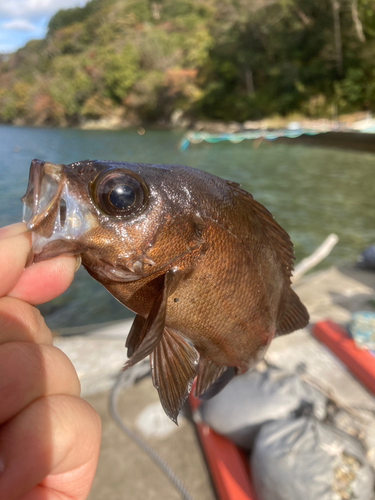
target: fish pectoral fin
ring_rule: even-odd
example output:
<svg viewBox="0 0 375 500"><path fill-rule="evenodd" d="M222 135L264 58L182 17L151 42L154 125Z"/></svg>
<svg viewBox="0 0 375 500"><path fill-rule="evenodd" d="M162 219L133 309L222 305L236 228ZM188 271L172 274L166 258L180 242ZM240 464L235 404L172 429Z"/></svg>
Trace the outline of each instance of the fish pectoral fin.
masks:
<svg viewBox="0 0 375 500"><path fill-rule="evenodd" d="M279 336L287 334L299 329L304 328L308 324L309 320L309 316L308 312L306 308L302 303L296 293L291 289L289 289L285 301L284 305L284 309L280 319L278 322L276 331L275 336Z"/></svg>
<svg viewBox="0 0 375 500"><path fill-rule="evenodd" d="M195 387L195 396L204 400L212 398L222 390L236 374L236 368L232 367L220 366L208 359L201 359L199 363L196 386Z"/></svg>
<svg viewBox="0 0 375 500"><path fill-rule="evenodd" d="M127 348L127 352L128 358L132 358L131 357L138 346L141 340L141 333L146 322L146 319L139 315L136 315L129 332L126 340L125 347Z"/></svg>
<svg viewBox="0 0 375 500"><path fill-rule="evenodd" d="M141 321L136 318L137 323L132 325L129 342L131 356L122 369L125 370L134 365L149 355L154 350L161 340L163 333L165 323L167 299L167 290L164 285L162 292L155 300L151 308L150 312L141 329L140 328Z"/></svg>
<svg viewBox="0 0 375 500"><path fill-rule="evenodd" d="M164 276L164 281L162 291L156 298L152 306L148 316L141 328L141 323L140 316L137 316L132 326L129 334L131 339L127 340L126 346L130 347L131 357L124 365L123 370L127 369L140 361L150 354L155 349L162 339L165 323L168 296L171 294L171 290L174 290L181 278L181 272L169 269Z"/></svg>
<svg viewBox="0 0 375 500"><path fill-rule="evenodd" d="M199 355L195 348L189 344L177 334L165 327L162 339L153 352L150 357L151 369L153 384L158 390L160 400L166 414L177 424L177 417L190 391L192 383L197 371L199 359Z"/></svg>

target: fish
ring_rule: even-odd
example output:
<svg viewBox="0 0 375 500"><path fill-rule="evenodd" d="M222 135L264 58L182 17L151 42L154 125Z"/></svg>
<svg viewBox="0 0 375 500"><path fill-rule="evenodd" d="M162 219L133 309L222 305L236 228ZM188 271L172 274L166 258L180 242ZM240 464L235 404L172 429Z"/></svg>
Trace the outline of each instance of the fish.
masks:
<svg viewBox="0 0 375 500"><path fill-rule="evenodd" d="M261 360L273 338L305 327L310 319L307 310L291 287L294 253L290 238L267 209L236 183L187 166L132 163L113 161L87 160L64 165L35 159L31 162L28 186L23 199L23 219L32 235L32 246L27 265L66 254L81 256L83 267L121 303L136 314L125 344L128 357L124 370L149 356L152 380L166 414L175 422L195 379L195 395L203 399L213 397L235 376L245 373Z"/></svg>

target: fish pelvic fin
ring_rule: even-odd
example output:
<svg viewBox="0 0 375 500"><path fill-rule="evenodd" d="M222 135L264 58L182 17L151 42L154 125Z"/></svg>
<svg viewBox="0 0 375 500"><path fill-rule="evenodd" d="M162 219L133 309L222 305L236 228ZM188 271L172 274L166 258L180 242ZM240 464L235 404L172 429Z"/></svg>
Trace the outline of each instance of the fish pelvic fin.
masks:
<svg viewBox="0 0 375 500"><path fill-rule="evenodd" d="M169 270L164 276L164 281L162 291L156 298L153 304L146 320L142 321L141 317L137 315L131 328L126 344L131 356L124 366L123 371L137 363L153 352L162 339L165 323L167 304L168 297L176 287L181 278L181 274L179 271Z"/></svg>
<svg viewBox="0 0 375 500"><path fill-rule="evenodd" d="M287 294L281 314L280 320L278 321L275 335L278 336L284 335L292 332L296 330L304 328L309 322L309 316L308 312L306 308L302 303L297 295L292 289L288 289Z"/></svg>
<svg viewBox="0 0 375 500"><path fill-rule="evenodd" d="M150 357L151 371L153 385L158 391L160 400L164 410L168 417L177 424L177 417L189 393L198 368L199 355L195 348L170 329L165 327L163 337Z"/></svg>
<svg viewBox="0 0 375 500"><path fill-rule="evenodd" d="M201 359L199 363L196 386L195 387L195 396L204 400L212 398L222 390L236 374L236 367L231 367L221 366L208 359Z"/></svg>

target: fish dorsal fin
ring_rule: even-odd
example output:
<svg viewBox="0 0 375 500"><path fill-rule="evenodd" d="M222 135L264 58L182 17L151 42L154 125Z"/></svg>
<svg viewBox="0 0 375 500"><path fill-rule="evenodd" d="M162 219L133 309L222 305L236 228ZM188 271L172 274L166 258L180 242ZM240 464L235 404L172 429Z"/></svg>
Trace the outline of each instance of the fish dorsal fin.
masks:
<svg viewBox="0 0 375 500"><path fill-rule="evenodd" d="M189 344L177 334L165 327L162 339L153 352L150 357L151 369L153 384L158 390L160 401L167 415L177 424L177 417L188 395L198 367L199 355L195 348Z"/></svg>
<svg viewBox="0 0 375 500"><path fill-rule="evenodd" d="M293 269L294 255L293 245L288 234L286 232L275 220L270 212L261 204L255 200L252 195L241 188L239 184L229 181L227 181L234 193L245 201L251 209L254 214L262 224L262 228L272 245L273 250L276 254L278 259L282 264L282 269L284 277L290 282Z"/></svg>
<svg viewBox="0 0 375 500"><path fill-rule="evenodd" d="M128 358L132 358L131 357L138 346L141 340L141 333L144 326L146 322L146 319L139 315L136 315L129 332L126 340L125 347L127 348L127 352Z"/></svg>
<svg viewBox="0 0 375 500"><path fill-rule="evenodd" d="M196 386L195 387L195 396L202 399L209 399L219 393L235 375L235 368L233 367L220 366L208 359L201 359L199 363Z"/></svg>
<svg viewBox="0 0 375 500"><path fill-rule="evenodd" d="M280 319L277 324L276 336L284 335L305 327L309 321L309 316L308 312L306 308L302 303L296 293L290 288L287 293L287 297L283 310L281 311L281 315Z"/></svg>
<svg viewBox="0 0 375 500"><path fill-rule="evenodd" d="M132 353L131 358L124 364L123 371L140 361L150 354L154 350L161 340L163 334L165 323L167 304L167 300L172 290L176 288L177 284L181 278L181 273L170 269L164 276L164 281L162 291L156 298L152 306L149 314L141 329L140 328L141 320L136 319L136 323L131 329L129 342L130 350Z"/></svg>
<svg viewBox="0 0 375 500"><path fill-rule="evenodd" d="M243 190L238 184L227 181L234 193L247 203L258 220L262 224L262 229L270 242L272 248L276 255L277 260L281 262L281 269L286 282L285 284L281 306L278 316L276 335L283 335L305 327L309 320L309 315L305 307L290 286L293 269L294 253L293 246L288 234L277 224L272 215L263 205L253 199L252 195Z"/></svg>

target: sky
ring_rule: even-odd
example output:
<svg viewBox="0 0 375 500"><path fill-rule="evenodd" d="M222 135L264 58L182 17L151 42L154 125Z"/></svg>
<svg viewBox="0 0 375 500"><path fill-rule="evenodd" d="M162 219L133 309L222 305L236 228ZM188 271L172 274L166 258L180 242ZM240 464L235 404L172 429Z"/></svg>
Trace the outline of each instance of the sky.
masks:
<svg viewBox="0 0 375 500"><path fill-rule="evenodd" d="M8 53L13 52L24 45L29 39L43 38L46 33L49 20L54 13L63 7L64 9L77 6L83 6L87 0L0 0L0 53Z"/></svg>

